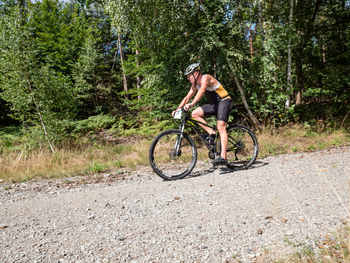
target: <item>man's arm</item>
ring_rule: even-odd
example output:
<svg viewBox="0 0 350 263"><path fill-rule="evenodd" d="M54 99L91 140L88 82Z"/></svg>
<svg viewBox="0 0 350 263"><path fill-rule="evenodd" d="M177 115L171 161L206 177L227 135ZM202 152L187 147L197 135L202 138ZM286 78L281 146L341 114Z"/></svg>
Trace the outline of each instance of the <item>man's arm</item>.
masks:
<svg viewBox="0 0 350 263"><path fill-rule="evenodd" d="M185 105L185 110L189 110L191 108L205 95L206 89L208 87L209 83L210 80L208 76L206 76L202 78L201 88L198 91L195 97L191 103Z"/></svg>
<svg viewBox="0 0 350 263"><path fill-rule="evenodd" d="M176 111L182 109L188 102L192 97L195 94L196 90L194 86L195 85L192 85L188 93L184 98L180 104L175 111L172 112L172 116L174 116L175 112Z"/></svg>
<svg viewBox="0 0 350 263"><path fill-rule="evenodd" d="M184 107L192 97L195 94L196 90L194 86L192 86L188 93L184 98L176 110L178 110Z"/></svg>

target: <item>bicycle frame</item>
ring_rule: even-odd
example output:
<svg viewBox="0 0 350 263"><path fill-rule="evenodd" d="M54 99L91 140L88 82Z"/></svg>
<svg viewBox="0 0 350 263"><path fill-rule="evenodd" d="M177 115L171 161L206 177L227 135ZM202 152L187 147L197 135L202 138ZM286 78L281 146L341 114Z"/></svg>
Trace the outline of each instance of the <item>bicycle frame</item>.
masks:
<svg viewBox="0 0 350 263"><path fill-rule="evenodd" d="M211 126L209 125L188 117L188 111L184 111L185 115L185 117L183 118L179 127L180 133L179 138L177 139L175 147L175 152L177 156L179 154L179 150L182 140L186 124L190 124L191 129L192 128L202 141L208 150L213 152L215 154L217 153L216 148L217 150L216 143L218 134L216 128L216 126ZM201 124L208 127L212 129L216 132L216 136L215 140L214 145L210 144L202 137L200 129L203 129L198 125Z"/></svg>
<svg viewBox="0 0 350 263"><path fill-rule="evenodd" d="M198 154L198 145L191 135L198 135L203 143L209 151L208 158L216 160L222 150L221 144L223 144L219 137L219 133L216 125L209 125L204 121L199 121L191 118L189 112L185 111L180 112L176 111L173 118L177 120L178 129L167 129L155 137L151 144L149 152L149 160L152 168L157 175L166 180L174 180L183 178L191 173L197 163L198 157L201 157L204 149L200 143L200 151ZM230 122L227 127L228 135L227 156L227 161L225 164L229 170L238 170L247 169L252 166L256 159L258 154L258 143L255 134L246 126ZM214 140L209 142L206 138L206 134L202 131L210 128L214 129L215 133ZM186 129L188 125L194 133ZM217 166L214 160L213 165Z"/></svg>

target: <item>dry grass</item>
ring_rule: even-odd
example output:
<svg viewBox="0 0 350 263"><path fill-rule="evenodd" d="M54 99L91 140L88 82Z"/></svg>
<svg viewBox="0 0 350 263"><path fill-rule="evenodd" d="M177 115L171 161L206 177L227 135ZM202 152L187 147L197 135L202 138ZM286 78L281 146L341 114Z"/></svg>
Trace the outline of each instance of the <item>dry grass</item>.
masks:
<svg viewBox="0 0 350 263"><path fill-rule="evenodd" d="M273 130L265 129L262 133L258 135L260 157L287 153L302 152L306 152L350 144L350 134L345 130L341 130L330 132L323 132L311 131L302 127L301 125L285 126L277 130Z"/></svg>
<svg viewBox="0 0 350 263"><path fill-rule="evenodd" d="M345 228L332 235L330 235L315 242L318 249L312 249L308 246L299 244L297 251L286 259L282 259L274 262L278 262L285 263L285 262L292 263L331 263L350 263L350 228Z"/></svg>
<svg viewBox="0 0 350 263"><path fill-rule="evenodd" d="M0 178L5 181L14 182L24 181L36 178L50 178L71 176L83 174L87 175L105 171L111 168L119 168L136 169L141 166L149 166L148 157L148 153L150 142L145 140L115 145L111 144L103 146L97 145L71 149L69 148L62 149L53 154L47 150L38 150L29 152L26 148L5 152L0 155ZM284 153L288 153L309 151L350 144L350 134L344 130L332 132L314 132L299 126L294 125L289 127L284 127L278 130L265 129L262 133L257 135L259 143L259 157ZM208 151L198 144L198 155L200 160L208 160Z"/></svg>
<svg viewBox="0 0 350 263"><path fill-rule="evenodd" d="M331 237L322 242L319 243L319 247L321 248L321 253L320 257L322 262L339 262L350 263L350 229L349 226L346 230L338 232L335 237Z"/></svg>
<svg viewBox="0 0 350 263"><path fill-rule="evenodd" d="M43 149L29 152L24 149L23 150L0 155L0 178L6 181L13 182L17 182L29 180L35 178L54 178L78 175L84 174L87 175L102 172L112 167L124 167L133 169L141 166L148 165L148 152L149 142L139 142L134 144L130 144L103 146L90 146L79 149L61 149L52 154L49 150Z"/></svg>

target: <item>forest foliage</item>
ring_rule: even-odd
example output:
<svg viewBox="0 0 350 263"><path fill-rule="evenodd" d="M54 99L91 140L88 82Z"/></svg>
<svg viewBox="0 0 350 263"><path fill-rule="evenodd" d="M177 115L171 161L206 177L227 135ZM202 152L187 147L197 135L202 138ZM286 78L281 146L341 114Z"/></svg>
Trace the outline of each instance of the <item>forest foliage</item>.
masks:
<svg viewBox="0 0 350 263"><path fill-rule="evenodd" d="M350 2L346 0L311 0L307 1L289 0L171 0L74 0L61 2L57 0L29 1L0 0L0 118L1 126L17 125L22 127L28 141L37 146L50 146L51 150L74 141L82 135L104 129L111 129L122 135L138 132L151 134L155 130L171 125L170 114L188 91L189 83L183 75L186 66L194 62L200 62L203 71L217 77L235 101L234 115L247 116L242 100L242 90L249 108L261 125L281 125L291 122L306 122L311 124L321 120L342 122L349 113L350 85Z"/></svg>

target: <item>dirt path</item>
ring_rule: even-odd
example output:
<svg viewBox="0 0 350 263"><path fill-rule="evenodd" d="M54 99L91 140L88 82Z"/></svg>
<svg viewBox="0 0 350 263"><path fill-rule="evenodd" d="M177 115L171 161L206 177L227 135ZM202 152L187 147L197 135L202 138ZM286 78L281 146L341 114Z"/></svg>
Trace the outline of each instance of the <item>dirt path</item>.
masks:
<svg viewBox="0 0 350 263"><path fill-rule="evenodd" d="M195 176L172 182L166 182L157 176L148 168L129 174L105 174L99 179L93 178L82 182L83 178L74 178L54 181L48 180L11 185L0 184L0 262L237 262L268 261L275 256L285 255L295 250L292 244L300 247L309 246L312 250L317 247L317 241L330 235L349 222L350 194L350 146L312 153L285 155L260 159L251 170L243 171L228 171L224 169L208 170L208 166L202 166L193 173Z"/></svg>

